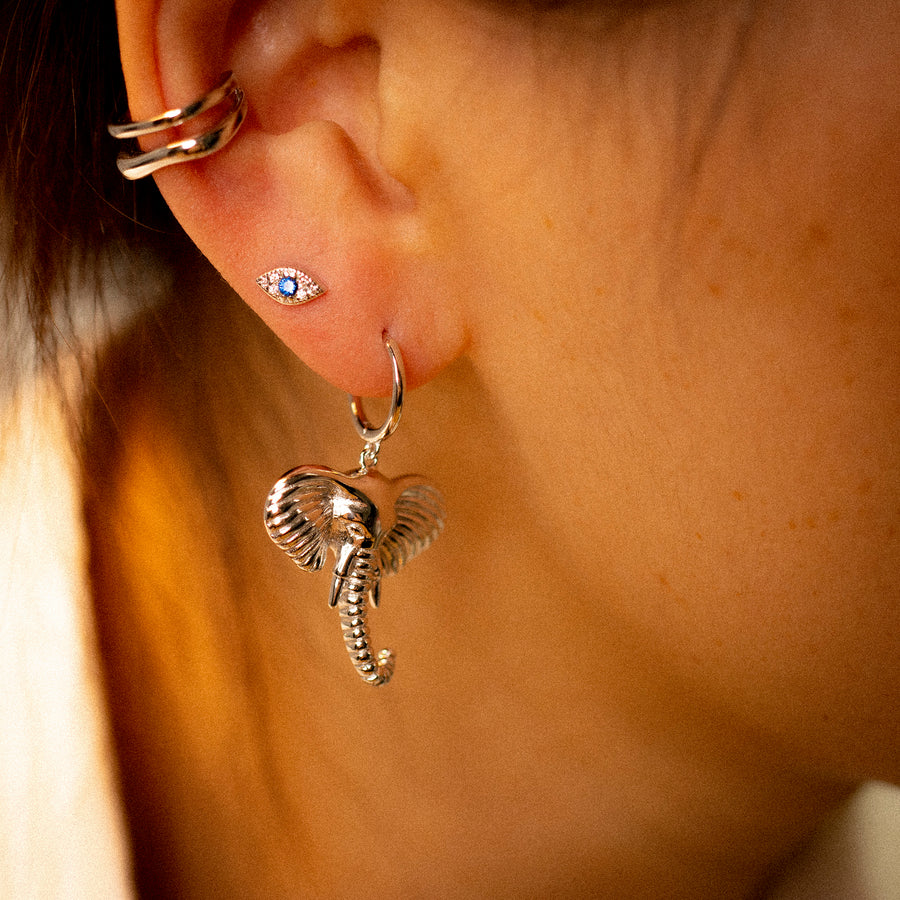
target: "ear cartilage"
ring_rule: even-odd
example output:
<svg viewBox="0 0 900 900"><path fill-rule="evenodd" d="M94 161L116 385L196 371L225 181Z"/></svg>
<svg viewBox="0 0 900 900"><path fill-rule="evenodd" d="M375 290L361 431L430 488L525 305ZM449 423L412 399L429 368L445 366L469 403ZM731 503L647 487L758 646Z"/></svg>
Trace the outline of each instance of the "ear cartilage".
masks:
<svg viewBox="0 0 900 900"><path fill-rule="evenodd" d="M257 278L256 282L271 298L284 305L292 306L306 303L324 294L327 290L304 272L290 267L281 267L269 271Z"/></svg>

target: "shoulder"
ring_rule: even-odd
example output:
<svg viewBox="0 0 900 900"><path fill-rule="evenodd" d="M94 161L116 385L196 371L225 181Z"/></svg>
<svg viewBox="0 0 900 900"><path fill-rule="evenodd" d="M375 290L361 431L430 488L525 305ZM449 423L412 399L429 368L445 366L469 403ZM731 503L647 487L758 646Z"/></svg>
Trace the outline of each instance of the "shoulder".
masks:
<svg viewBox="0 0 900 900"><path fill-rule="evenodd" d="M900 789L882 784L870 784L863 788L820 829L812 843L797 858L771 894L768 900L891 900L900 896Z"/></svg>

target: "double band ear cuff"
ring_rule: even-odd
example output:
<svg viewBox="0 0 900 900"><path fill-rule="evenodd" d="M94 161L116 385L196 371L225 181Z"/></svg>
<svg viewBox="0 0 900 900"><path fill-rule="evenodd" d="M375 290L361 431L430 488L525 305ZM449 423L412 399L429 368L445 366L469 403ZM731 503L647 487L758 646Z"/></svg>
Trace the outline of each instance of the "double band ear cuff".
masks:
<svg viewBox="0 0 900 900"><path fill-rule="evenodd" d="M177 141L147 152L120 154L117 161L118 168L126 179L137 180L168 166L209 156L226 145L239 129L246 115L246 101L231 72L226 72L210 92L185 107L172 109L147 120L108 125L109 133L115 138L125 140L161 133L188 123L204 113L221 105L224 111L219 119L207 130L193 137Z"/></svg>
<svg viewBox="0 0 900 900"><path fill-rule="evenodd" d="M393 433L399 423L403 405L404 374L402 358L395 342L385 333L384 342L390 358L393 377L391 411L382 426L372 426L365 415L360 398L351 396L351 409L357 431L365 442L357 470L343 473L324 466L306 465L291 470L272 487L265 506L265 524L270 537L301 569L312 572L321 569L330 550L335 558L329 604L338 608L345 646L360 677L370 685L386 684L394 674L395 658L389 649L373 654L368 637L367 602L376 608L379 604L381 576L394 573L431 544L443 528L446 513L441 493L417 474L390 479L375 471L382 442Z"/></svg>

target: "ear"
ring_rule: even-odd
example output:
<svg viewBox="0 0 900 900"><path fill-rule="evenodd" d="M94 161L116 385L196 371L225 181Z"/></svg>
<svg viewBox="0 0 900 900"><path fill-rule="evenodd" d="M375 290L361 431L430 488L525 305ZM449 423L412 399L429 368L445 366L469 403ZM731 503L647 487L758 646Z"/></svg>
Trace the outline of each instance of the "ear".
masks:
<svg viewBox="0 0 900 900"><path fill-rule="evenodd" d="M408 95L396 87L404 79L384 76L390 55L379 2L312 0L117 0L121 53L132 116L138 120L190 102L205 93L224 70L232 69L248 101L248 118L232 143L208 158L167 168L155 176L163 195L189 236L229 283L299 357L337 387L360 396L390 392L390 368L381 337L386 330L402 348L410 387L429 379L464 349L465 327L460 308L434 292L444 280L419 198L401 169L391 169L385 160L405 160L409 155L393 150L390 122L409 122ZM323 296L297 308L279 305L257 286L256 277L281 266L305 271L328 290Z"/></svg>

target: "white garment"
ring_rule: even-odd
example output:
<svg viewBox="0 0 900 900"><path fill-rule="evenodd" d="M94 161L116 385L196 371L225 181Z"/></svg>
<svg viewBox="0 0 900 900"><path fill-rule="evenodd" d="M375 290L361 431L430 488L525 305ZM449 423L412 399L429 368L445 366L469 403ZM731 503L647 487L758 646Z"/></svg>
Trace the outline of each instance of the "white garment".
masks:
<svg viewBox="0 0 900 900"><path fill-rule="evenodd" d="M0 728L0 896L9 900L115 900L132 896L128 856L113 771L112 755L100 684L88 596L84 585L85 547L73 461L69 455L61 411L48 392L25 383L17 401L0 412Z"/></svg>
<svg viewBox="0 0 900 900"><path fill-rule="evenodd" d="M113 759L99 684L98 664L85 579L85 546L73 459L69 455L61 412L45 390L25 386L17 406L0 419L0 743L0 897L10 900L107 900L132 897L124 826L115 786ZM777 888L770 900L900 900L900 790L870 785L826 827Z"/></svg>
<svg viewBox="0 0 900 900"><path fill-rule="evenodd" d="M859 791L849 804L820 829L814 842L796 861L770 896L768 900L900 900L900 789L887 785L871 783Z"/></svg>

